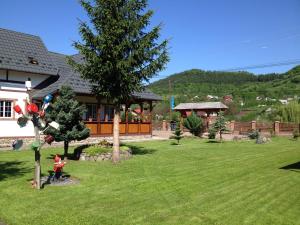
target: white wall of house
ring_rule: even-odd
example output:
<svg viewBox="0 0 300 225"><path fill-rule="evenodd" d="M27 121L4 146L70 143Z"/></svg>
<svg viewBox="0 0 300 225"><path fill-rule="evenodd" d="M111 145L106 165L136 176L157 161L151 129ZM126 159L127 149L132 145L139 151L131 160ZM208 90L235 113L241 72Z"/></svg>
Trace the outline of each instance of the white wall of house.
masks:
<svg viewBox="0 0 300 225"><path fill-rule="evenodd" d="M11 80L18 81L22 81L24 82L28 80L28 78L30 78L32 82L32 87L34 87L49 77L48 75L44 75L28 73L15 71L9 71L8 75L8 79Z"/></svg>
<svg viewBox="0 0 300 225"><path fill-rule="evenodd" d="M8 73L8 80L13 81L25 82L26 81L30 78L32 82L32 87L34 87L36 86L49 77L48 75L37 74L24 72L14 71L9 70ZM0 69L0 79L5 80L6 80L6 70Z"/></svg>
<svg viewBox="0 0 300 225"><path fill-rule="evenodd" d="M25 111L26 101L29 97L27 91L26 93L25 85L21 84L2 81L0 84L0 101L12 101L11 109L12 113L11 117L0 117L0 143L2 138L9 137L29 137L34 136L34 129L31 121L29 121L25 127L20 128L17 122L19 115L13 111L13 106L19 105L24 113ZM34 87L49 77L50 76L37 74L23 72L13 71L9 71L8 76L8 80L13 81L25 81L30 77L32 82L32 87ZM0 70L0 79L6 80L6 70Z"/></svg>
<svg viewBox="0 0 300 225"><path fill-rule="evenodd" d="M0 118L0 138L5 137L23 137L34 136L34 129L32 123L29 121L25 127L21 128L19 126L17 123L17 120L19 116L16 112L12 112L12 117L10 118ZM18 90L20 91L12 90L14 91L4 90L1 88L4 86L1 86L0 93L0 100L9 100L13 101L13 105L12 108L16 104L20 106L24 113L25 110L26 98L28 98L28 94L24 91ZM0 141L1 143L1 138Z"/></svg>

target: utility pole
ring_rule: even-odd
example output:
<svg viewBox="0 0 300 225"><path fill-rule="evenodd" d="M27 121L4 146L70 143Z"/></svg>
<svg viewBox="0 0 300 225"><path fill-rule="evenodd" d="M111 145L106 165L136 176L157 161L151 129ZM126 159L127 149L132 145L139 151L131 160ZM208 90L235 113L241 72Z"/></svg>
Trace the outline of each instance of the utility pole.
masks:
<svg viewBox="0 0 300 225"><path fill-rule="evenodd" d="M171 92L172 94L171 89L171 79L169 79L169 94L170 98L169 107L169 119L171 122L172 107L171 109L172 106L171 105L172 97Z"/></svg>

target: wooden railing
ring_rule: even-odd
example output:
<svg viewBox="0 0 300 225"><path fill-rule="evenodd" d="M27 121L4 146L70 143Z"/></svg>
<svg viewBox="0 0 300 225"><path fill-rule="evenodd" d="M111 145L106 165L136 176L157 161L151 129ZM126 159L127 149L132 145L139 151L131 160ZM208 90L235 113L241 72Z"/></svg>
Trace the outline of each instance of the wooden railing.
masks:
<svg viewBox="0 0 300 225"><path fill-rule="evenodd" d="M152 126L151 122L130 122L128 123L120 123L120 135L148 135L152 133ZM91 122L87 121L86 123L85 121L86 126L90 129L90 134L93 136L111 136L113 133L113 122L97 122L95 121Z"/></svg>

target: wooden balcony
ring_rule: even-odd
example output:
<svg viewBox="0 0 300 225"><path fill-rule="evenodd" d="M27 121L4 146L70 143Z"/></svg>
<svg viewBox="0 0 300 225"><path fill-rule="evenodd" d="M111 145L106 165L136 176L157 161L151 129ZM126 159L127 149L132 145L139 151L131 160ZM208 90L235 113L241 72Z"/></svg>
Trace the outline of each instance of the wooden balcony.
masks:
<svg viewBox="0 0 300 225"><path fill-rule="evenodd" d="M152 133L152 123L150 122L133 122L123 123L124 122L120 123L120 135L151 135ZM86 123L85 121L86 126L90 129L90 132L91 136L112 136L113 132L113 122L99 122L95 121L91 122L87 121Z"/></svg>

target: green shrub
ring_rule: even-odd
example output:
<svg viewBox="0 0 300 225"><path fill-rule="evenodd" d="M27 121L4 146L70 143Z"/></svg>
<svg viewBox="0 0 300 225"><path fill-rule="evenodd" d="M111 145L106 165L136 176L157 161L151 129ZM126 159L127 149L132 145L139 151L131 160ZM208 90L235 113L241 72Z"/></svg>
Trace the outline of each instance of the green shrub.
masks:
<svg viewBox="0 0 300 225"><path fill-rule="evenodd" d="M192 114L185 119L183 124L189 131L189 132L195 136L200 136L200 135L203 131L203 123L201 118L197 116L193 111Z"/></svg>
<svg viewBox="0 0 300 225"><path fill-rule="evenodd" d="M175 122L179 122L180 120L181 115L180 112L172 112L171 117L171 121Z"/></svg>
<svg viewBox="0 0 300 225"><path fill-rule="evenodd" d="M217 130L213 127L210 127L208 131L208 138L211 139L215 139L216 137Z"/></svg>
<svg viewBox="0 0 300 225"><path fill-rule="evenodd" d="M251 139L257 139L259 136L259 131L257 130L252 130L248 133L248 137Z"/></svg>
<svg viewBox="0 0 300 225"><path fill-rule="evenodd" d="M293 132L293 137L294 139L298 139L300 136L299 129L294 129Z"/></svg>
<svg viewBox="0 0 300 225"><path fill-rule="evenodd" d="M171 139L173 139L177 140L177 145L178 145L180 140L183 138L182 134L183 134L180 128L180 124L181 123L177 122L175 131L174 132L172 137L171 135Z"/></svg>
<svg viewBox="0 0 300 225"><path fill-rule="evenodd" d="M109 147L112 147L112 143L108 142L105 138L104 140L102 140L97 144L101 147L107 147L105 148Z"/></svg>
<svg viewBox="0 0 300 225"><path fill-rule="evenodd" d="M84 151L87 155L94 156L98 154L107 153L112 151L112 148L107 148L101 147L94 145L93 145L89 147L84 150Z"/></svg>
<svg viewBox="0 0 300 225"><path fill-rule="evenodd" d="M122 112L120 118L121 116L121 122L125 123L126 121L126 116L125 112ZM130 112L128 112L128 122L131 122L133 118L133 114Z"/></svg>
<svg viewBox="0 0 300 225"><path fill-rule="evenodd" d="M127 146L124 145L120 146L120 151L129 151L131 149Z"/></svg>

